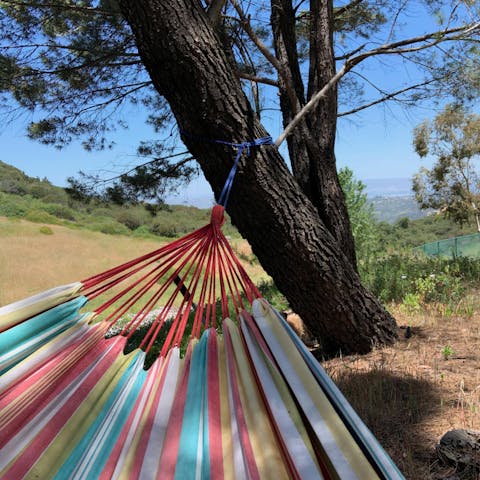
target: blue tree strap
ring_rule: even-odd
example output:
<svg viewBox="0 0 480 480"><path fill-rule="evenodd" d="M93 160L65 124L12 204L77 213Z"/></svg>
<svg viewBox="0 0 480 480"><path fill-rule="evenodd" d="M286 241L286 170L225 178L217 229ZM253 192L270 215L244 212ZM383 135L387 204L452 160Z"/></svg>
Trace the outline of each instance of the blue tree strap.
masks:
<svg viewBox="0 0 480 480"><path fill-rule="evenodd" d="M222 141L218 141L218 143L226 144L234 147L238 149L236 157L233 165L230 171L218 201L218 204L226 208L227 203L229 198L233 182L238 167L239 161L241 157L244 150L246 150L248 157L251 152L251 147L254 147L262 145L270 145L274 143L271 137L263 137L250 142L245 142L238 144L231 143Z"/></svg>
<svg viewBox="0 0 480 480"><path fill-rule="evenodd" d="M218 204L226 207L239 162L239 161L245 149L248 157L251 153L251 148L263 145L273 145L273 140L271 136L264 137L251 141L240 143L234 143L226 141L204 137L198 137L183 130L181 130L181 134L186 136L192 139L202 141L226 145L237 149L237 154L233 165L230 171L218 201Z"/></svg>

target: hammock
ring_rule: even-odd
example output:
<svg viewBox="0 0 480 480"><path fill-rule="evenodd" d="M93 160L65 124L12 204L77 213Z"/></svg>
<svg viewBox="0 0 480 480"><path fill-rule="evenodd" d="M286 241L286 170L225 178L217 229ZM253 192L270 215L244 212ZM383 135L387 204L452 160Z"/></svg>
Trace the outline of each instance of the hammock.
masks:
<svg viewBox="0 0 480 480"><path fill-rule="evenodd" d="M246 273L221 230L224 207L214 206L210 224L153 252L85 280L51 290L0 309L0 479L108 479L112 478L171 479L396 479L404 478L319 364L281 316L262 297ZM135 341L140 348L128 348Z"/></svg>

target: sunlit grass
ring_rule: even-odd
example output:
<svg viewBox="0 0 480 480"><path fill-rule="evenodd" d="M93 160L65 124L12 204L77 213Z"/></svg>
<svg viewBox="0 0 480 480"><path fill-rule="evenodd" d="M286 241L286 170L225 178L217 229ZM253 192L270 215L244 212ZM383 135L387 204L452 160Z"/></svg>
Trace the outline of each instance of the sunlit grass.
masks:
<svg viewBox="0 0 480 480"><path fill-rule="evenodd" d="M53 234L48 235L40 232L43 225L26 221L7 219L0 216L0 305L4 305L59 285L82 280L151 251L159 248L166 243L165 239L157 241L105 234L83 230L75 230L56 225L48 225ZM269 278L254 257L246 240L236 239L233 241L243 255L241 259L247 272L255 283Z"/></svg>
<svg viewBox="0 0 480 480"><path fill-rule="evenodd" d="M39 232L42 225L23 221L17 221L0 218L0 305L4 305L56 286L81 280L160 247L164 242L130 238L119 236L112 236L94 232L70 229L61 226L49 225L54 235L46 235Z"/></svg>

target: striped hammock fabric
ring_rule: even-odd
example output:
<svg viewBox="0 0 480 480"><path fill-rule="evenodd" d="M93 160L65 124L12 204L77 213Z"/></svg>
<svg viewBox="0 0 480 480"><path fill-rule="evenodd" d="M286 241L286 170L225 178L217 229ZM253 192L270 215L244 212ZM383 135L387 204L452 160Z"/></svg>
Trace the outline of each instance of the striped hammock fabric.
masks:
<svg viewBox="0 0 480 480"><path fill-rule="evenodd" d="M328 376L285 321L256 291L221 235L217 209L208 228L175 242L170 246L85 281L58 288L0 309L0 479L193 479L399 479L404 478ZM125 354L125 344L149 314L153 319L140 348ZM163 330L164 334L159 357L145 370L146 356ZM92 300L108 292L108 299L90 313L84 313ZM106 339L112 326L123 321L120 334ZM126 315L142 297L143 302L133 315ZM190 339L183 350L182 343L186 330ZM166 308L155 310L156 301Z"/></svg>

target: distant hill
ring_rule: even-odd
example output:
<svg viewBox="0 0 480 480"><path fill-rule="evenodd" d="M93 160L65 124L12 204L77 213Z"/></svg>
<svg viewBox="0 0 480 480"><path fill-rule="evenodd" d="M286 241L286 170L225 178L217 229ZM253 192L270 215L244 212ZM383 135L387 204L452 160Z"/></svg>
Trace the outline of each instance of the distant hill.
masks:
<svg viewBox="0 0 480 480"><path fill-rule="evenodd" d="M55 186L46 178L42 179L27 176L25 173L15 167L0 161L0 191L9 194L22 196L29 195L34 198L47 202L64 204L68 204L68 196L63 188Z"/></svg>
<svg viewBox="0 0 480 480"><path fill-rule="evenodd" d="M380 196L369 199L370 202L373 206L376 217L380 221L384 221L388 223L394 223L403 217L412 220L420 219L435 212L431 209L425 210L421 210L413 195L406 195L404 196Z"/></svg>
<svg viewBox="0 0 480 480"><path fill-rule="evenodd" d="M74 228L82 228L109 234L131 235L141 237L176 237L190 232L206 224L210 217L210 211L187 205L161 205L156 208L149 204L119 205L95 199L85 203L74 200L67 195L65 189L52 185L46 178L42 179L30 177L17 168L0 161L0 216L19 218L38 223L63 225ZM238 233L227 218L227 222L223 229L227 235L238 237Z"/></svg>
<svg viewBox="0 0 480 480"><path fill-rule="evenodd" d="M143 225L148 232L158 235L173 236L187 232L202 225L208 217L208 211L185 205L175 205L167 206L154 217L147 213L141 205L127 208L114 205L98 204L83 205L70 199L63 188L55 186L46 179L29 177L19 169L0 161L0 192L7 195L0 206L0 215L35 218L44 222L60 220L72 223L94 225L103 218L105 225L100 228L104 231L123 233L135 230ZM409 192L411 181L407 179L364 180L368 195L378 219L392 224L401 218L418 219L426 216L429 212L420 210L413 196ZM203 196L193 188L189 192L188 204L206 208L213 204L211 194ZM404 196L398 193L407 191Z"/></svg>
<svg viewBox="0 0 480 480"><path fill-rule="evenodd" d="M412 196L412 178L388 178L386 179L366 179L362 180L366 187L366 193L370 198L383 197L395 197L399 196L401 197Z"/></svg>

